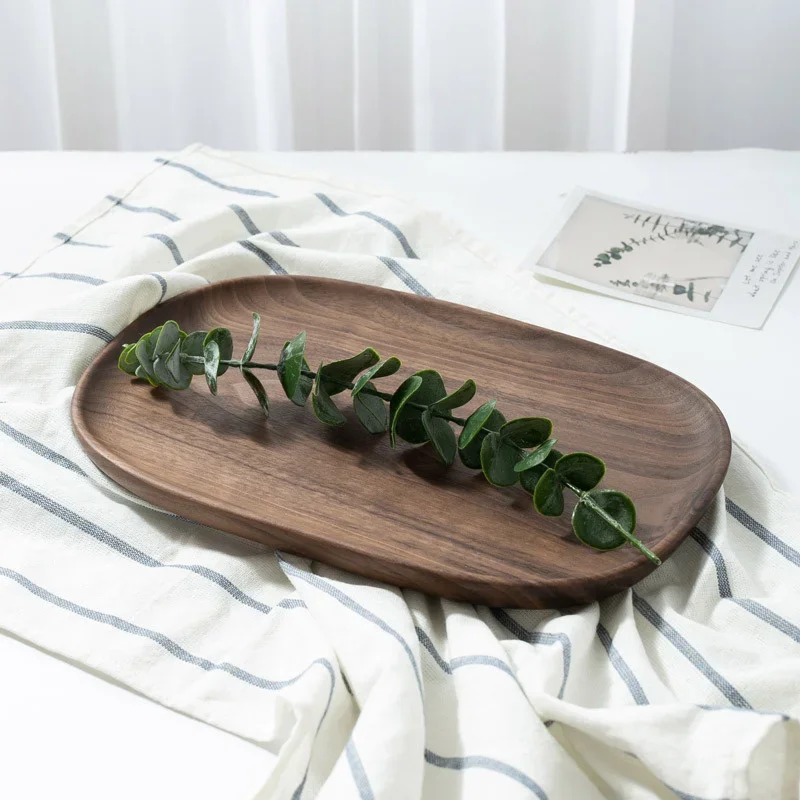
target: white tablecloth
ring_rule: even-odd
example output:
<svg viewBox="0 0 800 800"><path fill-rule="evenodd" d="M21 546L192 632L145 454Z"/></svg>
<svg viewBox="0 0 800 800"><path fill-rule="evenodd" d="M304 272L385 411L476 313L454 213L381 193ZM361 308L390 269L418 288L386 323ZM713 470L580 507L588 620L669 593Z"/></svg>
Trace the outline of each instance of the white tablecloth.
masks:
<svg viewBox="0 0 800 800"><path fill-rule="evenodd" d="M415 196L425 204L443 208L511 261L521 258L573 182L695 214L731 218L734 222L797 232L798 213L789 201L796 192L800 170L796 156L766 153L665 155L664 156L548 156L542 154L507 156L283 154L274 156L277 167L319 169L320 166L370 179ZM798 439L780 430L789 418L786 397L797 386L798 373L781 362L776 345L797 332L796 280L762 332L742 331L655 310L567 291L562 293L584 311L599 319L625 342L633 340L640 350L699 384L722 406L735 430L740 432L751 447L767 455L782 483L797 487L789 456ZM0 168L4 186L10 191L0 199L8 226L22 237L11 238L13 254L19 256L21 241L26 247L31 233L42 235L61 227L78 209L54 210L60 203L76 202L75 193L94 193L85 166L103 161L96 188L103 194L117 182L109 180L107 163L139 164L139 156L4 156ZM193 762L209 761L197 758L197 747L226 748L228 737L211 735L203 739L209 730L193 724L174 723L183 726L164 771L174 775L176 760L196 745ZM5 641L8 651L27 671L29 662L49 681L66 674ZM3 699L11 714L19 714L23 731L31 718L29 703L21 702L18 688ZM58 163L82 176L77 184L70 180L68 197L58 195ZM103 713L96 707L109 687L95 681L85 682L87 697L96 689L97 704L88 700L88 713ZM187 779L209 791L215 774L206 764ZM71 736L80 748L92 739L97 719ZM753 408L761 408L755 401L768 396L772 406L771 414L758 420ZM263 759L256 764L256 753L244 756L236 742L237 758L254 758L242 772L263 770ZM153 722L141 717L141 726L149 729L157 717L174 718L159 708L153 709ZM31 677L22 676L18 685L31 687ZM743 373L753 394L742 390ZM15 781L13 768L1 780ZM9 272L21 265L7 261ZM181 774L181 785L185 790L187 777ZM53 716L49 703L44 717ZM503 196L501 205L492 199Z"/></svg>

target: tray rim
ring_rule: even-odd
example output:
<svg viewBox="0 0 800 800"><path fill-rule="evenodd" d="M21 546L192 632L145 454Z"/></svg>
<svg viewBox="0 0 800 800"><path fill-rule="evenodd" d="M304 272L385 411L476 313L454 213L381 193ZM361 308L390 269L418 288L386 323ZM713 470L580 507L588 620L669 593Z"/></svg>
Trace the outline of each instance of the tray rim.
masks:
<svg viewBox="0 0 800 800"><path fill-rule="evenodd" d="M387 292L409 298L413 298L413 302L434 307L443 305L466 310L487 320L502 320L503 324L541 331L578 343L580 347L587 347L619 354L633 361L647 364L652 369L677 381L705 403L721 428L722 442L713 464L713 476L698 496L695 506L683 518L682 522L657 542L649 545L664 562L676 550L705 513L722 485L730 464L732 449L732 439L727 421L716 403L701 389L675 373L643 358L603 344L477 308L437 298L430 298L374 285L331 278L291 274L285 275L257 275L229 278L191 289L145 311L134 319L97 353L81 375L70 402L70 417L75 435L92 462L112 481L151 504L170 513L177 513L165 504L151 500L111 474L107 468L145 486L148 491L163 497L163 489L148 475L142 473L120 458L92 434L86 420L82 401L89 391L89 386L100 364L112 353L114 362L128 330L136 326L140 319L160 308L166 309L165 319L169 319L168 308L176 301L183 302L234 284L267 284L349 286L379 295ZM632 586L658 568L641 558L626 564L612 565L581 578L597 589L598 600L608 596L600 587L609 577ZM499 580L496 575L485 579L471 573L469 579L471 585L501 586L506 589L530 587L530 583L519 580ZM403 561L392 563L450 581L458 578L452 573L446 574ZM207 523L201 523L224 533L250 539L277 550L282 549L265 543L256 536L231 532ZM269 526L290 536L297 535L309 540L310 535L269 521ZM237 515L257 528L263 528L265 520L238 510ZM548 578L547 586L569 585L575 578L563 576ZM368 580L375 580L395 586L407 587L383 579L366 576ZM364 551L352 549L339 543L339 548L363 555ZM216 506L207 497L204 502L210 509ZM540 608L543 606L505 606L510 607ZM217 508L224 515L225 509L221 504ZM339 567L360 575L349 567ZM315 559L338 566L335 562Z"/></svg>

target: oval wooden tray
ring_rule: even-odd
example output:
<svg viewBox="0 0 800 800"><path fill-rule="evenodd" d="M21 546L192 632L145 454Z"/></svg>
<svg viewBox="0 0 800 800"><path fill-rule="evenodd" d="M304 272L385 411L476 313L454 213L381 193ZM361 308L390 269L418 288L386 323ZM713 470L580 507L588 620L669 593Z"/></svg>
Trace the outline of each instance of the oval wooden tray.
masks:
<svg viewBox="0 0 800 800"><path fill-rule="evenodd" d="M346 393L336 398L352 423L334 430L319 423L308 408L295 407L285 398L274 373L260 373L271 398L271 418L267 423L238 370L227 371L214 398L200 376L184 393L150 388L117 370L119 347L171 318L188 331L226 325L232 330L237 358L250 338L252 310L263 316L256 360L274 361L284 342L305 328L311 367L374 346L383 356L396 355L405 363L400 373L380 383L391 392L409 373L428 366L441 371L450 390L472 376L479 391L466 413L493 396L506 417L541 415L552 418L560 449L592 451L606 460L609 469L602 485L628 492L638 506L638 534L662 559L669 555L697 522L721 484L730 459L730 434L721 412L700 390L673 374L647 362L595 344L466 307L354 283L304 277L266 276L220 282L179 296L141 316L102 351L81 378L72 403L73 424L80 441L97 466L119 484L156 505L202 523L379 580L456 599L497 606L556 607L590 602L628 587L651 571L652 565L630 546L602 554L580 544L570 530L571 504L561 518L541 518L520 486L499 490L459 463L445 470L428 446L389 448L388 437L368 435L356 421Z"/></svg>

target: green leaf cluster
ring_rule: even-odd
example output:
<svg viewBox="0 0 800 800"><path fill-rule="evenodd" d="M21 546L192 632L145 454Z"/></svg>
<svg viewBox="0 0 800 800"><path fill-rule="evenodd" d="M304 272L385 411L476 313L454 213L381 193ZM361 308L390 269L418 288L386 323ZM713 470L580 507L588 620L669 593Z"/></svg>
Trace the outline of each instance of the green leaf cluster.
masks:
<svg viewBox="0 0 800 800"><path fill-rule="evenodd" d="M267 392L253 370L264 369L275 371L286 396L292 403L303 407L310 397L313 414L325 425L343 426L348 420L333 398L349 390L356 419L370 434L388 433L392 448L401 440L413 445L429 444L442 463L449 466L458 458L466 468L481 470L487 481L498 488L519 484L531 496L533 506L542 516L561 516L565 509L565 490L578 497L572 513L572 528L579 541L598 550L611 550L629 542L656 564L661 560L634 536L637 515L632 500L622 492L597 488L607 471L603 460L586 452L563 453L556 449L552 421L543 417L521 417L509 420L498 410L496 400L485 401L464 419L451 413L473 401L478 387L471 378L449 394L441 374L429 368L411 374L392 392L380 391L375 382L398 373L402 362L394 356L384 359L371 346L353 356L321 364L315 372L310 370L306 354L306 332L301 332L283 345L277 363L253 362L260 332L260 316L254 312L252 333L241 359L233 360L233 338L227 327L186 333L172 320L143 335L136 343L124 346L117 363L125 373L148 381L152 386L175 390L187 389L195 375L204 375L211 392L216 395L218 378L230 367L238 367L266 417L271 413ZM453 426L462 428L457 436Z"/></svg>

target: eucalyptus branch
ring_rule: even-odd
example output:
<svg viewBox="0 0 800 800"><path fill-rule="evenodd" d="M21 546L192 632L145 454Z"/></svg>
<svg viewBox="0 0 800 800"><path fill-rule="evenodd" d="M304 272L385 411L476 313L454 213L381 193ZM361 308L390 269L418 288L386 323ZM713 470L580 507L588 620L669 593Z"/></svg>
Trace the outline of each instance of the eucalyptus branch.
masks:
<svg viewBox="0 0 800 800"><path fill-rule="evenodd" d="M620 491L596 488L606 472L603 460L584 452L564 454L555 449L551 420L541 417L524 417L507 421L492 399L463 419L450 412L471 402L478 388L471 379L449 395L439 372L427 368L405 379L394 392L380 392L372 381L398 373L402 363L395 356L382 360L372 347L352 357L320 365L316 371L310 369L305 353L306 333L302 332L283 346L277 363L253 361L260 327L260 315L253 313L253 332L241 359L233 359L233 341L229 328L186 333L172 320L143 335L136 343L124 345L117 364L125 373L148 381L152 386L175 390L187 389L195 375L204 375L212 395L217 393L217 379L230 368L238 368L255 395L266 418L270 411L268 393L253 371L259 369L276 372L285 394L295 405L304 406L310 396L314 415L326 425L339 426L348 422L332 398L337 394L349 390L358 420L370 434L388 433L393 448L398 438L412 444L431 443L440 460L449 467L457 456L467 468L480 469L491 484L502 487L519 483L532 497L534 508L544 516L560 516L564 510L564 489L578 497L572 515L572 528L580 542L600 550L612 550L628 542L655 564L662 561L634 535L637 515L632 500ZM462 428L457 438L451 423Z"/></svg>

